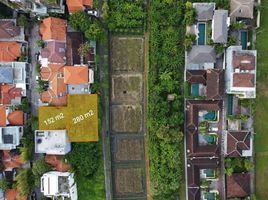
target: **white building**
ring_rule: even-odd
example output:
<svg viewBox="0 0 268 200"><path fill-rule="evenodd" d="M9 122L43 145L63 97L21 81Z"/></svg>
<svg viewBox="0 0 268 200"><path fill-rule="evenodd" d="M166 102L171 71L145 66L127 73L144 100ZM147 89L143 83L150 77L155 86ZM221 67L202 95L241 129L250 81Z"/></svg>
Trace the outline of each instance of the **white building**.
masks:
<svg viewBox="0 0 268 200"><path fill-rule="evenodd" d="M69 140L68 135L66 130L49 130L45 131L37 130L35 132L35 153L44 153L54 155L64 155L71 151L71 144Z"/></svg>
<svg viewBox="0 0 268 200"><path fill-rule="evenodd" d="M242 46L231 46L227 49L226 58L226 70L225 79L226 91L228 94L232 94L236 95L240 98L256 98L256 79L257 57L257 51L255 50L242 50Z"/></svg>
<svg viewBox="0 0 268 200"><path fill-rule="evenodd" d="M77 193L77 188L76 184L74 180L74 175L73 173L65 172L52 171L45 173L41 178L41 192L47 197L53 198L57 197L68 198L71 200L78 200Z"/></svg>
<svg viewBox="0 0 268 200"><path fill-rule="evenodd" d="M23 132L23 127L21 126L9 126L5 127L0 127L0 150L9 150L16 149L16 148L20 143L21 138L22 140Z"/></svg>

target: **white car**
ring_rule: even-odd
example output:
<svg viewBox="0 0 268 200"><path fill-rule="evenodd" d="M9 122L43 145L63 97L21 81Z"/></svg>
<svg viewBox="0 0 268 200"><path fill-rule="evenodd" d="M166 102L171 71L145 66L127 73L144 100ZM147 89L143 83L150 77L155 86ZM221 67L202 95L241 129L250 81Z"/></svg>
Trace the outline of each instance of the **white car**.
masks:
<svg viewBox="0 0 268 200"><path fill-rule="evenodd" d="M96 10L88 10L87 13L88 14L92 16L99 17L99 12Z"/></svg>

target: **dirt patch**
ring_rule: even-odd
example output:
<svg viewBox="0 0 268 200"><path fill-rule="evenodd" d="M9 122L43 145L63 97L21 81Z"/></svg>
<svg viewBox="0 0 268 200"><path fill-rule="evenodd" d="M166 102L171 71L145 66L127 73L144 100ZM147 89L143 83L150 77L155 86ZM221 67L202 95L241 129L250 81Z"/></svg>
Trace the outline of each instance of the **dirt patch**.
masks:
<svg viewBox="0 0 268 200"><path fill-rule="evenodd" d="M122 133L138 133L142 131L142 121L143 123L142 116L142 109L141 105L114 105L116 106L112 106L112 128L113 132Z"/></svg>
<svg viewBox="0 0 268 200"><path fill-rule="evenodd" d="M115 184L116 194L119 195L125 195L131 193L131 194L135 194L144 193L144 185L143 181L144 171L142 168L119 168L117 169L116 170L116 180Z"/></svg>
<svg viewBox="0 0 268 200"><path fill-rule="evenodd" d="M143 72L144 60L144 41L142 37L137 38L131 37L125 38L127 37L113 37L111 41L111 58L112 70L114 73L119 71L120 72Z"/></svg>
<svg viewBox="0 0 268 200"><path fill-rule="evenodd" d="M142 90L142 75L132 75L127 74L123 75L116 75L112 76L112 102L115 103L122 103L141 102L142 100L143 93Z"/></svg>
<svg viewBox="0 0 268 200"><path fill-rule="evenodd" d="M116 149L115 154L115 160L118 161L138 161L144 159L144 141L140 139L133 139L129 138L131 139L118 139L115 145Z"/></svg>

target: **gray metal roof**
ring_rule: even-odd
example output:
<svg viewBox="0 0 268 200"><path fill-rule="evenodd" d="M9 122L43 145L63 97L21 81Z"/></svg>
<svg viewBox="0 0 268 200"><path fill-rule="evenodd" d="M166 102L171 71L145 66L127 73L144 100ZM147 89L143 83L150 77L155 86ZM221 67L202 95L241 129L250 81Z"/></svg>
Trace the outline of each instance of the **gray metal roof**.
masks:
<svg viewBox="0 0 268 200"><path fill-rule="evenodd" d="M201 45L203 46L193 46L191 51L189 52L188 57L188 63L200 64L205 63L215 63L216 61L216 54L214 48L211 46L205 45Z"/></svg>
<svg viewBox="0 0 268 200"><path fill-rule="evenodd" d="M14 78L13 75L13 68L11 67L0 67L0 83L5 83L9 84L13 83Z"/></svg>
<svg viewBox="0 0 268 200"><path fill-rule="evenodd" d="M228 10L215 10L213 18L213 33L212 37L214 42L217 43L227 43L228 33L227 19L228 17Z"/></svg>
<svg viewBox="0 0 268 200"><path fill-rule="evenodd" d="M249 18L253 19L254 5L254 0L231 0L230 7L230 17L234 17Z"/></svg>
<svg viewBox="0 0 268 200"><path fill-rule="evenodd" d="M215 3L193 3L193 7L196 9L197 13L197 20L200 21L207 21L212 20L214 11L215 9Z"/></svg>

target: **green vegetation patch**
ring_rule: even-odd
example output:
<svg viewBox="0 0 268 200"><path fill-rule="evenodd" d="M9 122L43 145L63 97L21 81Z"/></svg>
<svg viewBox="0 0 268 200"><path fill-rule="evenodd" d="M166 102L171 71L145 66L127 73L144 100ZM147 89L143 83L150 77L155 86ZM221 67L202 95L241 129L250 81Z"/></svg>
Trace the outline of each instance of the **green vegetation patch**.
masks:
<svg viewBox="0 0 268 200"><path fill-rule="evenodd" d="M111 0L113 1L109 1L110 15L108 19L108 25L109 29L113 32L130 33L143 33L144 27L144 21L146 16L145 11L144 1L142 0L138 0L134 1L130 0Z"/></svg>
<svg viewBox="0 0 268 200"><path fill-rule="evenodd" d="M181 155L183 154L183 143L181 129L183 122L184 115L183 106L183 81L184 59L184 52L183 43L185 32L185 27L183 21L183 16L182 11L184 6L181 1L176 0L163 1L159 0L150 1L150 11L149 13L150 49L149 84L149 105L148 120L149 142L150 173L151 181L151 189L153 198L158 200L167 199L172 200L177 198L180 189L183 185L183 163ZM170 94L175 97L173 100L169 101L168 96Z"/></svg>
<svg viewBox="0 0 268 200"><path fill-rule="evenodd" d="M256 153L256 196L258 200L267 199L268 191L268 186L267 182L268 176L267 168L268 164L268 147L267 143L268 139L268 123L267 125L268 117L268 94L267 90L268 84L268 69L267 67L268 63L268 59L267 55L268 51L268 20L264 20L268 18L268 1L262 1L261 10L261 27L257 31L257 43L258 57L257 80L257 88L256 111L254 125L256 134L255 139L255 145L254 145Z"/></svg>
<svg viewBox="0 0 268 200"><path fill-rule="evenodd" d="M68 95L68 103L67 107L39 107L39 130L58 130L67 129L69 138L71 142L83 142L98 141L98 104L97 95L93 94L89 95Z"/></svg>

